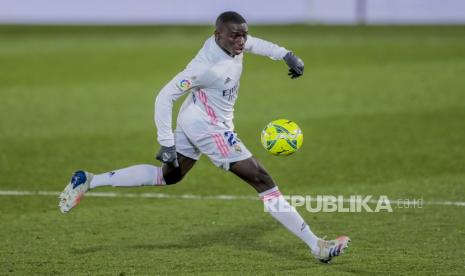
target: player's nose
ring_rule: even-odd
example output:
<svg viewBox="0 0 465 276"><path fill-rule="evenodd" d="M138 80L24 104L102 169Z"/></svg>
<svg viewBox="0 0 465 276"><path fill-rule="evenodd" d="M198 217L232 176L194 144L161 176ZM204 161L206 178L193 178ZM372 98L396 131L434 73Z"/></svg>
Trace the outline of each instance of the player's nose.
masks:
<svg viewBox="0 0 465 276"><path fill-rule="evenodd" d="M238 41L238 45L242 47L242 45L243 47L246 41L246 38L242 37L240 37Z"/></svg>

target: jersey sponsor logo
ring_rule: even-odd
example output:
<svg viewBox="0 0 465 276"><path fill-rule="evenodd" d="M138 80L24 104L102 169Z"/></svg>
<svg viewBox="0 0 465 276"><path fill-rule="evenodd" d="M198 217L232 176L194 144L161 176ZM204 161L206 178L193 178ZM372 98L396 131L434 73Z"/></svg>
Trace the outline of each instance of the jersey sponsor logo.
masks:
<svg viewBox="0 0 465 276"><path fill-rule="evenodd" d="M237 97L237 91L238 85L237 83L234 87L227 89L223 90L223 97L224 97L229 101L234 101Z"/></svg>
<svg viewBox="0 0 465 276"><path fill-rule="evenodd" d="M188 90L191 86L191 81L187 79L185 79L181 80L178 84L178 87L183 91L184 91Z"/></svg>

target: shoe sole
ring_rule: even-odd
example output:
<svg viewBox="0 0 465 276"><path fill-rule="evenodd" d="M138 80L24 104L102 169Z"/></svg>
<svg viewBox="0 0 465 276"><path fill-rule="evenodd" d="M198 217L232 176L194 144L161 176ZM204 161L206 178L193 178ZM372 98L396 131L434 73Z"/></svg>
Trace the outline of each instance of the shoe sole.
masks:
<svg viewBox="0 0 465 276"><path fill-rule="evenodd" d="M79 204L81 200L84 195L89 189L85 191L73 191L73 186L72 182L69 182L62 193L61 193L59 197L60 201L58 205L60 209L60 211L64 214L68 213L69 211ZM93 177L93 174L85 172L86 176L86 180L87 181L80 185L86 185L86 183L90 183ZM74 202L70 202L71 198L75 197ZM74 193L78 193L75 196Z"/></svg>

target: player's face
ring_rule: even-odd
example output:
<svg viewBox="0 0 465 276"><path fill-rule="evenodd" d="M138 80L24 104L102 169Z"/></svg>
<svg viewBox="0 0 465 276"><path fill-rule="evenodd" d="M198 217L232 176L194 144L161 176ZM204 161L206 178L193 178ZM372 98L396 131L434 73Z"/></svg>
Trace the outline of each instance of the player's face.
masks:
<svg viewBox="0 0 465 276"><path fill-rule="evenodd" d="M248 27L246 23L238 24L229 22L223 24L219 29L215 31L215 36L217 41L219 45L230 53L236 55L241 54L244 50L246 39L247 41Z"/></svg>

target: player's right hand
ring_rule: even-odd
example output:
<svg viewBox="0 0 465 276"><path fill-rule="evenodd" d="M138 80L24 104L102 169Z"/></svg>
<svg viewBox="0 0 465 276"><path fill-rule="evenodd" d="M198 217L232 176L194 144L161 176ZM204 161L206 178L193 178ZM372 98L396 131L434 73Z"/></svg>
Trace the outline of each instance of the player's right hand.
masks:
<svg viewBox="0 0 465 276"><path fill-rule="evenodd" d="M175 146L174 145L169 147L162 146L156 156L156 159L164 163L169 165L173 165L175 167L179 167L179 164L177 158L177 154Z"/></svg>

